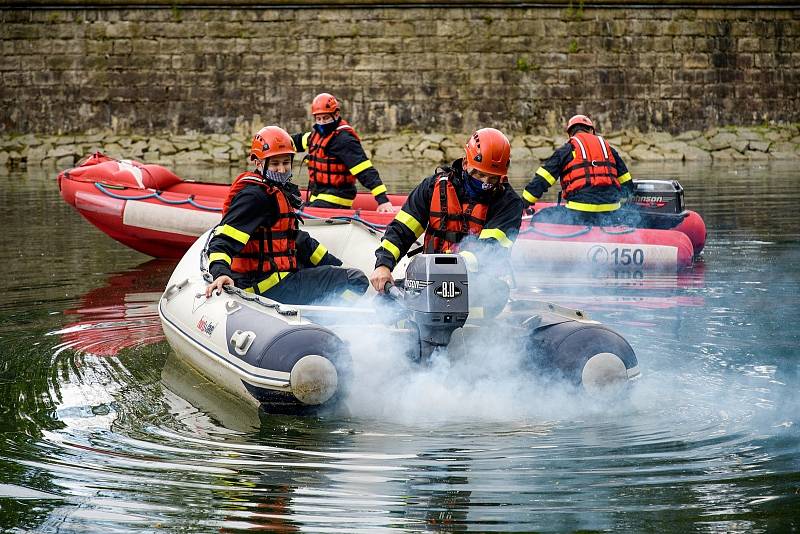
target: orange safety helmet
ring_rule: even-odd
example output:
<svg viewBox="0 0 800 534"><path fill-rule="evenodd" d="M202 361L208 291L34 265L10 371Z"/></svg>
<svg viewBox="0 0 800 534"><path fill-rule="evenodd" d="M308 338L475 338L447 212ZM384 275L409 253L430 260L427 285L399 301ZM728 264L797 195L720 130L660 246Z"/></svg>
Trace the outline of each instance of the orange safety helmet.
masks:
<svg viewBox="0 0 800 534"><path fill-rule="evenodd" d="M332 95L328 93L320 93L313 99L311 107L311 114L314 115L327 113L332 114L339 110L339 105L337 99Z"/></svg>
<svg viewBox="0 0 800 534"><path fill-rule="evenodd" d="M510 144L506 136L499 130L492 128L484 128L476 131L471 135L466 144L466 159L469 165L485 173L503 176L507 174L510 162Z"/></svg>
<svg viewBox="0 0 800 534"><path fill-rule="evenodd" d="M266 159L273 156L289 154L296 154L296 149L290 135L284 130L277 126L267 126L258 131L254 136L252 141L250 155L250 160L262 159Z"/></svg>
<svg viewBox="0 0 800 534"><path fill-rule="evenodd" d="M594 124L588 116L579 114L570 118L566 127L567 134L573 126L578 125L584 125L589 127L595 130Z"/></svg>

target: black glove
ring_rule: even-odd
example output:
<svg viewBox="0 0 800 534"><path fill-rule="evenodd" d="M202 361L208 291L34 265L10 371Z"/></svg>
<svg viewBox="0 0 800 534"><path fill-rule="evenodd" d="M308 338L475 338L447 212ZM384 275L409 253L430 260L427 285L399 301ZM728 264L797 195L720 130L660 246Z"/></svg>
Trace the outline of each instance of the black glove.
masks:
<svg viewBox="0 0 800 534"><path fill-rule="evenodd" d="M291 182L288 182L281 187L281 189L285 194L292 208L296 209L300 209L303 205L303 201L300 192L299 187L295 184Z"/></svg>

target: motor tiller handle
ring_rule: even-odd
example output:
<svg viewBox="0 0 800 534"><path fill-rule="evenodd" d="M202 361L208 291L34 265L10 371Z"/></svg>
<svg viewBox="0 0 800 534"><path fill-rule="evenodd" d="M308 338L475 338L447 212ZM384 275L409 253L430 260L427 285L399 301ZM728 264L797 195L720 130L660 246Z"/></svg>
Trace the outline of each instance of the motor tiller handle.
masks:
<svg viewBox="0 0 800 534"><path fill-rule="evenodd" d="M393 299L399 302L402 302L404 298L404 293L395 285L391 282L386 282L384 287L384 291Z"/></svg>

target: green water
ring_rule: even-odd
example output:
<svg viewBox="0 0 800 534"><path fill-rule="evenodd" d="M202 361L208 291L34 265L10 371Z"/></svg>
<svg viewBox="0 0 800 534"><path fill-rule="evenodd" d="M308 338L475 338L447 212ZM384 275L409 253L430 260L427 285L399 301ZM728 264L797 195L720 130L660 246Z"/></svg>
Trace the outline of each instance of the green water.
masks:
<svg viewBox="0 0 800 534"><path fill-rule="evenodd" d="M360 361L376 370L348 401L349 412L315 417L270 416L238 403L176 361L163 340L155 304L173 266L128 250L86 223L59 197L52 171L33 170L0 174L5 275L0 303L0 530L14 532L188 532L265 530L322 532L439 531L561 531L780 532L800 529L800 355L800 210L800 172L790 164L748 168L670 166L633 166L635 178L679 178L687 191L686 204L703 215L710 231L704 256L693 270L677 275L648 275L639 279L566 277L533 268L516 273L522 292L586 310L623 333L637 351L643 375L626 401L599 403L579 398L556 386L479 373L456 380L443 365L415 374L392 372L378 342L361 347ZM391 191L407 191L422 175L407 167L383 171ZM181 175L226 181L236 172L177 169Z"/></svg>

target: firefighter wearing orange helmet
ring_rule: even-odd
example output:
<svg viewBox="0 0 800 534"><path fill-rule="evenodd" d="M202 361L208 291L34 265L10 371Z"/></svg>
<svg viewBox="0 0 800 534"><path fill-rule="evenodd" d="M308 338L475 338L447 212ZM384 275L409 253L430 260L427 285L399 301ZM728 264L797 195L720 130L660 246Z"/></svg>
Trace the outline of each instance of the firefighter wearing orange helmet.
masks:
<svg viewBox="0 0 800 534"><path fill-rule="evenodd" d="M357 133L341 116L339 103L335 97L328 93L321 93L312 100L311 113L315 121L312 131L293 135L293 140L299 149L308 153L307 159L309 178L309 195L308 202L310 206L328 208L350 208L357 194L356 180L371 191L377 203L379 212L394 212L393 207L387 196L387 190L374 166L365 153Z"/></svg>
<svg viewBox="0 0 800 534"><path fill-rule="evenodd" d="M536 222L580 223L615 223L623 200L633 193L633 182L626 165L616 150L601 136L596 134L593 122L585 115L575 115L569 119L566 128L569 140L559 148L538 168L529 184L524 188L523 199L527 206L532 208L541 197L556 181L560 182L563 205L543 210L536 214Z"/></svg>
<svg viewBox="0 0 800 534"><path fill-rule="evenodd" d="M206 289L206 296L210 298L215 291L219 293L224 285L232 285L286 304L305 304L330 298L342 297L347 298L361 296L369 286L366 275L360 270L343 268L341 261L307 233L299 229L299 217L294 210L302 205L298 187L290 181L293 156L296 151L293 141L287 132L276 126L267 126L254 135L251 146L250 157L255 164L255 170L244 172L234 180L223 206L223 217L207 247L209 270L214 280Z"/></svg>
<svg viewBox="0 0 800 534"><path fill-rule="evenodd" d="M456 160L451 165L438 168L433 175L425 179L410 193L401 209L387 228L380 247L376 251L376 264L370 280L376 291L383 292L386 284L394 282L391 272L401 257L406 254L417 239L424 234L422 251L428 253L462 253L471 271L507 260L521 224L523 202L508 183L507 174L510 162L510 143L503 133L493 128L484 128L476 131L467 139L464 158Z"/></svg>

